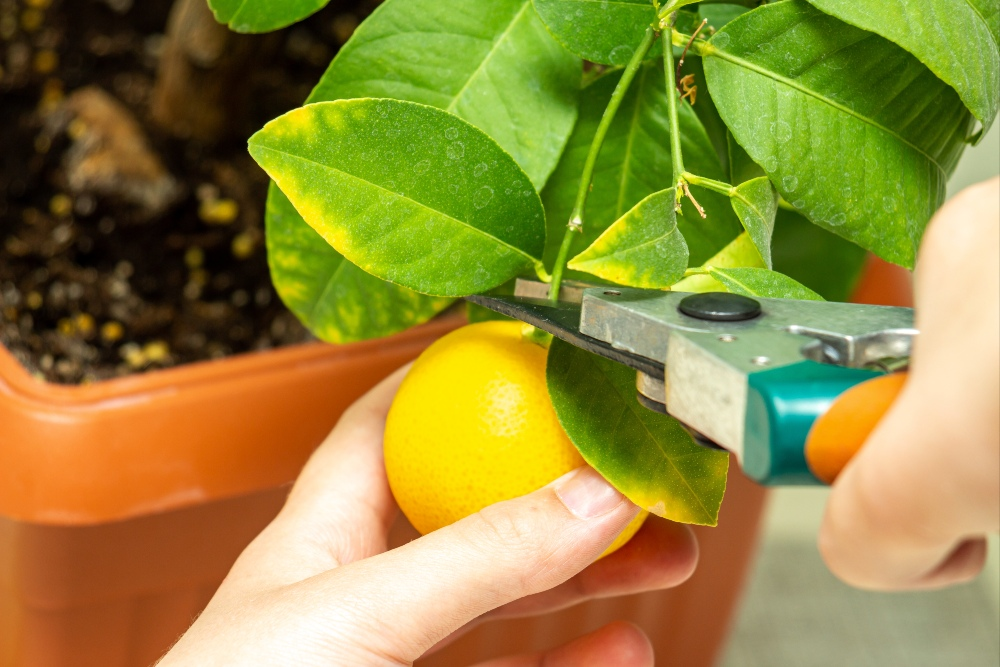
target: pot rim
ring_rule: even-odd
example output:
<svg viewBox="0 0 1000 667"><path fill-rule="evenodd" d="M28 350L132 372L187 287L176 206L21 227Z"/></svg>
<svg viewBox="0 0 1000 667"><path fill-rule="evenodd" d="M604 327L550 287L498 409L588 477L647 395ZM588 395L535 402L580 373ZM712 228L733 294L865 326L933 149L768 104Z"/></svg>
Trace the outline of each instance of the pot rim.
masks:
<svg viewBox="0 0 1000 667"><path fill-rule="evenodd" d="M213 360L203 360L82 385L63 385L36 378L13 355L6 347L0 344L0 400L14 400L21 403L53 405L71 409L89 409L105 407L101 404L149 400L159 393L175 393L184 388L230 381L244 377L255 376L291 367L341 359L350 356L370 354L408 344L417 339L436 334L441 335L455 327L457 320L463 317L458 313L446 313L425 323L386 337L344 344L332 344L317 340L276 348L244 352Z"/></svg>

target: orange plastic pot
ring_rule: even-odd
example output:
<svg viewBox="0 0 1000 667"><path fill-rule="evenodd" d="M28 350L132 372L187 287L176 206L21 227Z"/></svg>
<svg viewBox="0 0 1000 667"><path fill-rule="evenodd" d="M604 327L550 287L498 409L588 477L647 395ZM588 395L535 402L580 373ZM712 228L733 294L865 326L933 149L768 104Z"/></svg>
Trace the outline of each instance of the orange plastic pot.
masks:
<svg viewBox="0 0 1000 667"><path fill-rule="evenodd" d="M58 387L35 381L0 347L0 667L141 667L154 662L201 611L241 550L278 512L290 482L345 409L356 398L392 370L411 359L436 338L462 322L454 316L385 340L340 347L314 344L200 364L82 387ZM656 643L659 665L709 666L720 655L750 564L766 492L733 471L718 529L697 529L701 547L700 569L691 580L675 590L587 604L539 619L487 624L424 662L429 667L458 665L492 656L550 646L616 618L629 618L643 626ZM904 304L909 291L900 274L877 267L868 273L884 293L870 297L886 303ZM396 538L405 539L405 525Z"/></svg>
<svg viewBox="0 0 1000 667"><path fill-rule="evenodd" d="M275 487L294 479L309 453L320 443L345 408L393 369L416 357L433 340L462 323L455 315L387 339L337 347L316 343L196 364L79 387L56 386L33 379L6 350L0 347L0 515L19 521L63 526L96 524L180 508Z"/></svg>

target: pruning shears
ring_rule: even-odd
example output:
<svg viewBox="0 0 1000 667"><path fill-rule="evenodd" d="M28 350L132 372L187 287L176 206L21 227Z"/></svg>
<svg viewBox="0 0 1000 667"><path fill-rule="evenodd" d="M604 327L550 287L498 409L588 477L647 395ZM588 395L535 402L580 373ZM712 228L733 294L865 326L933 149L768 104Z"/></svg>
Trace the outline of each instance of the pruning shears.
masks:
<svg viewBox="0 0 1000 667"><path fill-rule="evenodd" d="M578 347L635 369L637 398L644 407L673 416L686 426L700 444L731 451L746 475L764 485L794 485L828 483L862 443L902 386L901 382L884 382L887 376L906 369L916 335L912 309L830 302L755 298L725 292L689 293L564 283L558 303L547 299L548 284L521 280L513 296L472 295L467 300L532 325ZM865 383L877 413L870 425L837 443L839 462L831 473L828 462L818 463L807 444L836 412L846 392L858 390Z"/></svg>

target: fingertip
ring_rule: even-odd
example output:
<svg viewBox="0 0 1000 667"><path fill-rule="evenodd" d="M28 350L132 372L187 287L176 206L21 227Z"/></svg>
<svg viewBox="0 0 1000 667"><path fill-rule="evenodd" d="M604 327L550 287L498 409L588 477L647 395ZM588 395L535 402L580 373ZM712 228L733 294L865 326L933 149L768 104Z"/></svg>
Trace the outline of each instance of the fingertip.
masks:
<svg viewBox="0 0 1000 667"><path fill-rule="evenodd" d="M653 667L655 659L653 647L648 637L637 625L624 621L615 621L569 643L547 653L539 663L548 667L605 667L609 665L617 667Z"/></svg>
<svg viewBox="0 0 1000 667"><path fill-rule="evenodd" d="M477 667L654 667L655 656L651 642L642 630L629 622L616 621L553 649L541 652L506 657L479 663Z"/></svg>
<svg viewBox="0 0 1000 667"><path fill-rule="evenodd" d="M986 538L976 538L963 541L955 548L941 564L920 581L921 588L935 589L969 582L977 577L985 566L988 548Z"/></svg>
<svg viewBox="0 0 1000 667"><path fill-rule="evenodd" d="M605 632L613 637L617 638L616 649L613 653L614 660L605 664L621 665L623 667L652 667L655 663L655 657L653 645L649 638L641 628L630 622L619 620L612 623L597 631L597 633Z"/></svg>

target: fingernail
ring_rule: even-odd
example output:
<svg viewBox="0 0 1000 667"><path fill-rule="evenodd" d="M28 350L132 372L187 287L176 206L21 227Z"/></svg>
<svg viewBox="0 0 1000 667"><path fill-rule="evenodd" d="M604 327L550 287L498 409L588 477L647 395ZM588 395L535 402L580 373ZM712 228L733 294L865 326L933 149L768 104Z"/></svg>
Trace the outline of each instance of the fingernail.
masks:
<svg viewBox="0 0 1000 667"><path fill-rule="evenodd" d="M567 475L555 485L555 493L571 513L582 519L594 518L610 511L622 502L624 496L607 482L602 476L589 466L584 466Z"/></svg>

